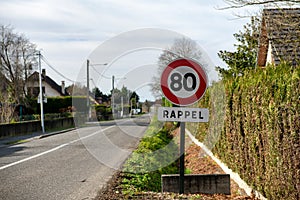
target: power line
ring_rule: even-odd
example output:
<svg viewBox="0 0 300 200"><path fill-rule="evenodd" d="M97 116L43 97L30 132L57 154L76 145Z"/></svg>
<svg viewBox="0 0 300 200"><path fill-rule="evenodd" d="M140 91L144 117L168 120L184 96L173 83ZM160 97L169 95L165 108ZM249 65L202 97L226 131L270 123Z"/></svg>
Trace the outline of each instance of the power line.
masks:
<svg viewBox="0 0 300 200"><path fill-rule="evenodd" d="M98 71L97 70L93 65L88 65L91 66L94 70L94 71L102 77L108 79L112 79L112 75L111 77L107 76L106 76L102 74ZM116 80L125 79L127 78L119 77L115 77L114 79Z"/></svg>
<svg viewBox="0 0 300 200"><path fill-rule="evenodd" d="M54 68L49 62L43 55L41 55L41 59L45 62L46 65L47 63L47 67L48 66L59 75L65 79L71 82L76 83L76 82L79 83L78 81L74 81L74 80L68 78Z"/></svg>
<svg viewBox="0 0 300 200"><path fill-rule="evenodd" d="M90 65L94 70L94 71L102 77L107 79L111 79L111 77L106 76L99 72L97 70L94 66L95 65Z"/></svg>
<svg viewBox="0 0 300 200"><path fill-rule="evenodd" d="M92 82L94 86L94 87L98 87L97 86L93 79L90 79Z"/></svg>

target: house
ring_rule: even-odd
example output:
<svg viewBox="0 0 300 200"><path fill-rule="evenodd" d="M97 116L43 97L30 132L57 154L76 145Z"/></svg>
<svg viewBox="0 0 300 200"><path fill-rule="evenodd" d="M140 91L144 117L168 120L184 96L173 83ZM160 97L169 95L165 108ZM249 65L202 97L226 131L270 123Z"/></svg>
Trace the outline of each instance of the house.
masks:
<svg viewBox="0 0 300 200"><path fill-rule="evenodd" d="M260 67L264 67L269 64L278 65L282 61L288 62L294 66L299 65L300 61L300 8L280 8L276 9L263 9L262 19L261 30L259 41L259 48L258 52L257 65Z"/></svg>
<svg viewBox="0 0 300 200"><path fill-rule="evenodd" d="M48 76L46 74L46 70L44 69L43 68L41 78L42 76L42 88L43 94L48 97L68 96L70 96L69 95L66 90L64 81L61 82L61 85L59 85L52 79ZM27 94L32 95L30 96L37 97L39 94L39 74L38 72L34 72L34 73L30 75L28 79L26 84Z"/></svg>

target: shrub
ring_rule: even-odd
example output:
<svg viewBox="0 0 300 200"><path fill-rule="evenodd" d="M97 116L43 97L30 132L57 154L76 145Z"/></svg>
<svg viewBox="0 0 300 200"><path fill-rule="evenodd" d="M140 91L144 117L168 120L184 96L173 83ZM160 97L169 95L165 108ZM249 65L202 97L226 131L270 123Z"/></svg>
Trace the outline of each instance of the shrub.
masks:
<svg viewBox="0 0 300 200"><path fill-rule="evenodd" d="M96 112L97 118L99 121L102 120L107 120L111 118L112 116L112 111L111 107L107 107L106 105L102 104L98 105L94 105L96 106L94 107Z"/></svg>
<svg viewBox="0 0 300 200"><path fill-rule="evenodd" d="M244 76L234 79L226 80L224 83L226 94L226 114L221 136L214 151L230 168L239 173L244 180L269 199L300 199L300 159L300 146L299 141L300 119L300 67L291 67L283 64L276 67L268 67L264 69L258 69L246 72ZM202 139L208 128L199 125L199 133L198 138ZM198 107L204 107L208 105L207 101L201 101ZM215 88L209 88L210 91Z"/></svg>
<svg viewBox="0 0 300 200"><path fill-rule="evenodd" d="M164 128L159 130L157 128L158 121L153 120L146 133L144 137L141 141L137 149L133 152L131 156L124 165L123 181L122 182L123 192L126 194L133 194L137 192L144 191L155 191L157 192L161 190L161 174L172 174L178 172L177 163L177 159L174 163L174 159L178 154L178 148L176 144L172 141L172 136L169 134L172 129L168 129ZM164 163L172 163L167 166L164 166Z"/></svg>
<svg viewBox="0 0 300 200"><path fill-rule="evenodd" d="M47 97L47 103L44 103L44 113L57 113L70 112L75 110L79 112L85 112L87 109L86 97L82 96L66 96L64 97ZM37 99L31 99L29 102L33 114L39 114L40 112L40 105L37 103Z"/></svg>

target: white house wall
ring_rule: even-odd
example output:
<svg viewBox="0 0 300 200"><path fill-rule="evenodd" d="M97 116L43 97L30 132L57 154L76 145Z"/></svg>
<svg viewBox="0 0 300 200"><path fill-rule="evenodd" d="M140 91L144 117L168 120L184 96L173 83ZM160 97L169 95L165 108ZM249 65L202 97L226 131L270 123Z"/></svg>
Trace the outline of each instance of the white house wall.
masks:
<svg viewBox="0 0 300 200"><path fill-rule="evenodd" d="M45 87L45 92L47 97L55 97L60 96L62 95L55 90L48 84L43 81L42 86L43 87ZM31 87L37 88L39 87L39 83L37 82L28 82L26 88L26 89L29 88L33 88Z"/></svg>
<svg viewBox="0 0 300 200"><path fill-rule="evenodd" d="M272 46L271 42L269 42L267 56L266 61L266 65L271 64L275 63L274 62L273 56L272 53Z"/></svg>
<svg viewBox="0 0 300 200"><path fill-rule="evenodd" d="M47 97L55 97L60 96L62 95L55 90L49 85L47 83L42 85L45 86L45 92Z"/></svg>

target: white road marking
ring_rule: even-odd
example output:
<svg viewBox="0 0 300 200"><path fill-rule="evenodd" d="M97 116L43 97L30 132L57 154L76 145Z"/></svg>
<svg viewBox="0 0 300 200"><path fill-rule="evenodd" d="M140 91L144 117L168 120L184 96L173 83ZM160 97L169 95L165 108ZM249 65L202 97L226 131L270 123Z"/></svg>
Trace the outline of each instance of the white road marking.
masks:
<svg viewBox="0 0 300 200"><path fill-rule="evenodd" d="M69 142L64 144L62 144L56 147L46 151L40 153L29 157L12 163L5 165L1 167L0 166L0 171L7 168L14 166L33 159L47 154L53 152L69 145L76 142L80 141L80 140L88 138L93 136L99 133L109 129L113 127L115 127L115 125L108 127L95 132L94 133L80 138Z"/></svg>

